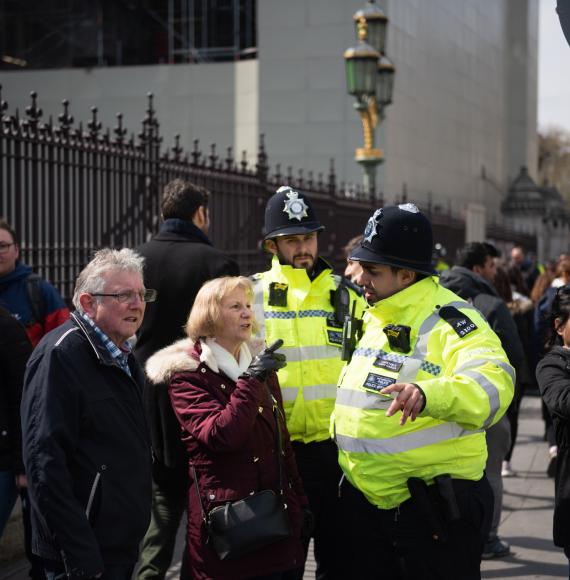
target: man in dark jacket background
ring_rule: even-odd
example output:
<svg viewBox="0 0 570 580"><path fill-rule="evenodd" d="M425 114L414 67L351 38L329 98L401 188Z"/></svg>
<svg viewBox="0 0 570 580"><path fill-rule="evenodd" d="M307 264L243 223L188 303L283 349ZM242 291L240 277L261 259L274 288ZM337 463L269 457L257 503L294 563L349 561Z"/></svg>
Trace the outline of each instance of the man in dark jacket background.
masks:
<svg viewBox="0 0 570 580"><path fill-rule="evenodd" d="M47 580L68 576L68 580L95 578L106 580L130 580L138 555L139 544L148 528L151 499L151 462L150 445L142 401L143 373L131 352L128 340L138 329L144 316L145 302L155 299L155 291L145 290L142 277L142 258L130 249L116 250L99 250L77 278L73 301L77 310L66 323L44 336L29 361L26 373L22 403L22 432L24 461L32 506L32 550L42 558Z"/></svg>
<svg viewBox="0 0 570 580"><path fill-rule="evenodd" d="M518 371L524 363L524 352L515 323L506 304L499 296L493 285L496 268L494 257L498 254L491 244L479 242L473 242L465 245L458 253L457 265L441 273L440 284L471 303L484 315L493 331L497 334L512 366ZM508 543L499 538L498 531L502 507L503 486L501 473L503 460L510 446L510 425L506 414L502 419L487 431L488 458L486 465L486 472L495 497L495 507L490 535L483 552L483 559L506 556L511 552Z"/></svg>
<svg viewBox="0 0 570 580"><path fill-rule="evenodd" d="M176 179L165 185L161 207L163 222L157 235L136 250L145 258L145 281L148 287L157 289L160 299L148 307L144 321L139 331L135 355L143 367L150 355L185 336L184 327L198 291L205 282L216 277L240 275L237 263L213 246L208 237L209 227L208 191L187 181ZM166 385L159 386L147 384L145 388L145 405L150 428L154 459L153 466L153 500L151 524L143 542L141 562L138 573L139 580L163 579L171 563L177 531L186 508L188 483L186 451L180 439L180 427L172 409ZM188 576L183 562L181 578Z"/></svg>

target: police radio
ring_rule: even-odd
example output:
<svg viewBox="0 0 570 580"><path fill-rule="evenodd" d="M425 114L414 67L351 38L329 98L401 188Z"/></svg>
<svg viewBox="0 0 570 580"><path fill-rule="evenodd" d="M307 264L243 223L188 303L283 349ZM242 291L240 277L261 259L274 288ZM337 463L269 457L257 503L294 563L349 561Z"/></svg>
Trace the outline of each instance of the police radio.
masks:
<svg viewBox="0 0 570 580"><path fill-rule="evenodd" d="M363 320L355 317L356 301L353 301L351 314L347 314L345 317L343 328L341 354L341 360L346 361L350 361L356 346L357 341L361 338L362 334Z"/></svg>

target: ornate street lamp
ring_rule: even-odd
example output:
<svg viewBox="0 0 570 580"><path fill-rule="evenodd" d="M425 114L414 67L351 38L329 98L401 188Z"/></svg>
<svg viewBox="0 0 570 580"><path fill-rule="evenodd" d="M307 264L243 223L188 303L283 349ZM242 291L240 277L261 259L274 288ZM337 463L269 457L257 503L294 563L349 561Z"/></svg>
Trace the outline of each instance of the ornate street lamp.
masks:
<svg viewBox="0 0 570 580"><path fill-rule="evenodd" d="M374 146L375 128L384 117L384 110L392 101L395 67L384 54L388 19L382 10L373 1L369 0L366 6L354 14L359 43L345 51L347 83L348 93L356 97L355 108L361 116L364 136L364 146L355 150L355 160L364 168L364 190L371 195L375 192L375 178L376 168L383 160L383 152Z"/></svg>

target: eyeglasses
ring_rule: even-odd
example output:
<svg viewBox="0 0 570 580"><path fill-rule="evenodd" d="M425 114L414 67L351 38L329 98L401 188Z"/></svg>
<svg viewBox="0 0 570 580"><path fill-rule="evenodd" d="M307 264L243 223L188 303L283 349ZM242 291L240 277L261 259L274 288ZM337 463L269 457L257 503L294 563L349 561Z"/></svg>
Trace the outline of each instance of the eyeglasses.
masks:
<svg viewBox="0 0 570 580"><path fill-rule="evenodd" d="M153 289L146 289L145 291L139 292L131 291L127 291L119 293L94 293L90 295L97 297L110 297L115 298L118 302L123 304L128 303L133 303L137 297L143 302L147 303L156 301L157 295L157 291Z"/></svg>
<svg viewBox="0 0 570 580"><path fill-rule="evenodd" d="M17 245L14 243L0 243L0 254L3 254L7 252L11 246Z"/></svg>

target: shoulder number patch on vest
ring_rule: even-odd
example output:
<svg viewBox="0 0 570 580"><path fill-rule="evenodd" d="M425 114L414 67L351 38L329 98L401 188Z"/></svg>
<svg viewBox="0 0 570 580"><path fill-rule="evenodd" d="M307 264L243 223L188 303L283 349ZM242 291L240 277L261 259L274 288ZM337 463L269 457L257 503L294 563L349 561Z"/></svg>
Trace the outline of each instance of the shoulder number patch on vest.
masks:
<svg viewBox="0 0 570 580"><path fill-rule="evenodd" d="M369 373L363 385L363 388L379 393L382 389L396 383L396 379L373 373Z"/></svg>
<svg viewBox="0 0 570 580"><path fill-rule="evenodd" d="M466 315L453 306L444 306L439 311L439 316L449 324L460 338L463 338L478 328L472 320Z"/></svg>

